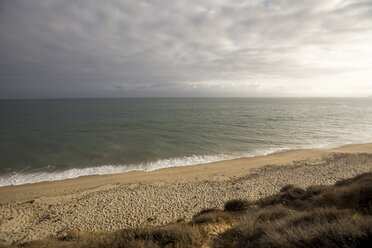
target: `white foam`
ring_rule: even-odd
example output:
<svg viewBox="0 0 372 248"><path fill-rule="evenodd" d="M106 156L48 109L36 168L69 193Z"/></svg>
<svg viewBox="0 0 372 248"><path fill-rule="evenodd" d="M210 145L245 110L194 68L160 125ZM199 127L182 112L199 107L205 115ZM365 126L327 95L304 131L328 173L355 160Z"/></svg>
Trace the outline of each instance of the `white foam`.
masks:
<svg viewBox="0 0 372 248"><path fill-rule="evenodd" d="M251 153L232 154L228 155L224 154L216 155L196 156L180 157L155 161L154 162L144 163L133 165L104 165L95 167L79 168L75 168L62 171L48 172L44 171L36 172L14 172L0 176L0 186L17 185L41 182L46 181L55 181L59 180L77 178L77 177L93 175L102 175L122 173L132 171L151 171L164 168L185 166L209 163L219 161L228 160L236 158L261 156L298 148L300 147L282 147L280 148L259 149ZM323 147L324 145L315 146L318 147Z"/></svg>
<svg viewBox="0 0 372 248"><path fill-rule="evenodd" d="M21 172L15 172L1 176L0 177L0 186L17 185L33 183L45 181L52 181L75 178L82 176L114 174L132 171L150 171L164 168L184 166L199 164L202 164L235 158L235 156L227 155L217 155L213 156L192 156L180 158L175 158L134 165L104 165L96 167L78 168L69 169L64 171L46 172L41 171L29 173Z"/></svg>

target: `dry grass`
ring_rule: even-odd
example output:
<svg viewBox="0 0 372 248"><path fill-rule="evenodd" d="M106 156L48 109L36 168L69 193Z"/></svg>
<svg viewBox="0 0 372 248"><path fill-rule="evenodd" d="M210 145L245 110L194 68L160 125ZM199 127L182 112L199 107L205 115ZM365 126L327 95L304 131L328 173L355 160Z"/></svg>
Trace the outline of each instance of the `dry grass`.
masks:
<svg viewBox="0 0 372 248"><path fill-rule="evenodd" d="M207 210L203 210L199 213L194 216L192 222L195 224L217 224L215 223L222 224L232 224L234 221L233 217L228 213L221 210L215 209L209 209Z"/></svg>
<svg viewBox="0 0 372 248"><path fill-rule="evenodd" d="M220 240L215 242L216 247L285 247L370 247L372 242L372 218L371 214L372 198L372 173L367 173L351 179L341 181L332 186L312 186L305 190L291 185L285 186L278 194L259 200L256 204L260 207L255 210L253 209L243 214L237 221L235 227L222 234Z"/></svg>
<svg viewBox="0 0 372 248"><path fill-rule="evenodd" d="M137 248L144 247L148 248L163 247L178 247L182 248L193 247L201 247L204 243L206 239L206 234L198 226L186 224L175 224L158 227L153 227L133 229L126 229L111 233L84 233L72 232L62 238L51 237L46 239L15 245L12 247L24 247L35 248L40 247L47 248L58 247L101 248L119 248L123 247L127 248Z"/></svg>
<svg viewBox="0 0 372 248"><path fill-rule="evenodd" d="M371 211L372 207L372 173L366 173L354 178L341 181L332 186L312 186L305 190L291 185L283 187L279 193L262 199L258 201L258 205L261 207L271 206L280 204L293 209L302 210L310 210L319 207L335 207L339 209L354 209L354 210L366 213Z"/></svg>
<svg viewBox="0 0 372 248"><path fill-rule="evenodd" d="M367 213L371 213L372 207L372 173L366 173L351 179L349 179L336 183L334 187L329 187L320 194L313 198L311 202L309 202L309 207L323 207L334 206L341 209L354 209L360 212Z"/></svg>
<svg viewBox="0 0 372 248"><path fill-rule="evenodd" d="M294 211L284 207L280 206L270 206L259 210L256 215L257 216L256 219L257 222L270 222L278 220L288 216L289 215Z"/></svg>
<svg viewBox="0 0 372 248"><path fill-rule="evenodd" d="M329 209L318 209L310 212L292 213L287 217L270 223L259 226L253 231L244 236L237 237L234 247L271 247L275 248L294 247L369 247L372 237L372 217L368 216L358 219L353 217L353 215L343 215L337 212L339 210Z"/></svg>

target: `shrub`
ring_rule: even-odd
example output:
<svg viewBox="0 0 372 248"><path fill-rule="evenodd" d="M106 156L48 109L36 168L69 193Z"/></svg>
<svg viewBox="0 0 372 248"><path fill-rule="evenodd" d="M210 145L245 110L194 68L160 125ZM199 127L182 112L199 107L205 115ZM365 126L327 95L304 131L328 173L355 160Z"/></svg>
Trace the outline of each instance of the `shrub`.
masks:
<svg viewBox="0 0 372 248"><path fill-rule="evenodd" d="M204 214L214 212L221 212L221 209L215 208L205 208L207 209L202 209L198 214L194 215L194 217Z"/></svg>
<svg viewBox="0 0 372 248"><path fill-rule="evenodd" d="M280 192L272 196L261 199L255 203L261 208L245 212L237 221L234 227L222 234L219 240L215 241L218 247L342 247L370 247L372 240L372 216L370 216L372 207L372 173L366 173L351 179L342 180L333 186L312 186L304 190L291 185L283 187ZM249 217L247 221L246 215Z"/></svg>
<svg viewBox="0 0 372 248"><path fill-rule="evenodd" d="M349 186L353 184L363 184L372 185L372 173L364 173L355 177L347 179L342 180L335 183L335 185L336 187Z"/></svg>
<svg viewBox="0 0 372 248"><path fill-rule="evenodd" d="M260 207L264 207L281 204L285 206L299 210L309 210L318 207L335 207L341 209L353 209L364 213L371 212L372 208L372 173L365 173L354 178L343 180L338 182L333 186L313 186L309 187L305 190L295 187L292 185L288 185L282 188L279 193L259 200L256 202Z"/></svg>
<svg viewBox="0 0 372 248"><path fill-rule="evenodd" d="M198 214L193 217L193 223L196 224L211 224L215 223L226 224L232 224L234 221L233 217L229 214L220 210L215 210L211 211L205 211Z"/></svg>
<svg viewBox="0 0 372 248"><path fill-rule="evenodd" d="M185 224L172 224L167 226L157 227L153 227L133 229L125 229L112 233L98 234L74 234L74 240L59 240L56 238L50 238L22 244L14 247L45 248L59 247L100 248L119 248L123 247L128 248L139 248L144 247L148 248L169 247L180 247L185 248L190 247L201 247L206 239L206 235L199 227Z"/></svg>
<svg viewBox="0 0 372 248"><path fill-rule="evenodd" d="M312 195L308 194L306 190L296 187L292 185L287 185L282 188L279 193L262 199L258 201L258 204L262 207L273 205L281 204L292 207L300 207L303 203L304 201L308 200L311 196Z"/></svg>
<svg viewBox="0 0 372 248"><path fill-rule="evenodd" d="M350 216L345 216L341 217L333 214L326 210L322 214L316 211L303 214L297 214L288 218L260 227L251 235L241 239L237 243L236 247L246 247L248 244L253 247L271 247L275 248L294 247L369 247L372 237L372 217L368 217L360 221L355 220Z"/></svg>
<svg viewBox="0 0 372 248"><path fill-rule="evenodd" d="M232 212L241 211L249 209L251 205L249 201L240 199L235 199L237 200L231 200L225 203L224 210L227 211Z"/></svg>
<svg viewBox="0 0 372 248"><path fill-rule="evenodd" d="M289 215L292 211L287 208L280 206L276 206L278 205L274 206L270 206L262 209L258 211L256 220L259 222L271 222L285 217Z"/></svg>
<svg viewBox="0 0 372 248"><path fill-rule="evenodd" d="M200 247L203 243L204 238L203 234L199 228L195 226L184 224L173 224L166 226L160 227L156 227L144 229L137 229L135 237L139 237L139 239L145 240L152 241L157 244L161 247L170 246L175 247L173 246L180 247Z"/></svg>
<svg viewBox="0 0 372 248"><path fill-rule="evenodd" d="M366 173L351 179L347 179L339 182L334 186L330 187L321 194L317 195L309 205L308 208L319 207L327 207L332 206L336 207L340 209L353 209L365 213L370 213L372 208L372 173Z"/></svg>
<svg viewBox="0 0 372 248"><path fill-rule="evenodd" d="M227 230L219 236L220 238L214 240L215 247L232 247L232 243L233 244L245 237L251 236L254 231L256 227L257 222L256 224L254 213L253 215L250 211L247 211L240 217L238 222L236 223L235 223L233 227Z"/></svg>

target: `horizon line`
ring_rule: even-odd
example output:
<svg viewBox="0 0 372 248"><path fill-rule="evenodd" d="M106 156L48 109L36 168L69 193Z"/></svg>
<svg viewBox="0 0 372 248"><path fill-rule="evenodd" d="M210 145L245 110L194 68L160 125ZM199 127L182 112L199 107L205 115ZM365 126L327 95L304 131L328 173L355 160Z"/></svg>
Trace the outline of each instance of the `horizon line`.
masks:
<svg viewBox="0 0 372 248"><path fill-rule="evenodd" d="M372 94L368 96L136 96L130 97L126 96L120 97L47 97L31 98L33 97L26 98L28 97L22 98L23 97L17 98L0 98L0 100L62 100L85 99L152 99L169 98L174 99L179 98L177 99L186 98L372 98Z"/></svg>

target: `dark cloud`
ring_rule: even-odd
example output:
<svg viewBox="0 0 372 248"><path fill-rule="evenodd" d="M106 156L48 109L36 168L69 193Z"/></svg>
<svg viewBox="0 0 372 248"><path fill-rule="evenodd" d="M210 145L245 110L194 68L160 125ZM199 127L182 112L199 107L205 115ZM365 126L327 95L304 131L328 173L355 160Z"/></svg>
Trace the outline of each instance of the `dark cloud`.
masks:
<svg viewBox="0 0 372 248"><path fill-rule="evenodd" d="M2 0L0 6L0 97L93 97L120 96L267 95L286 94L293 89L301 95L300 89L325 84L319 78L340 76L347 72L359 80L359 90L372 89L365 77L371 75L372 41L372 1L306 0L224 1L220 0L198 1L149 1L52 0L48 1Z"/></svg>

